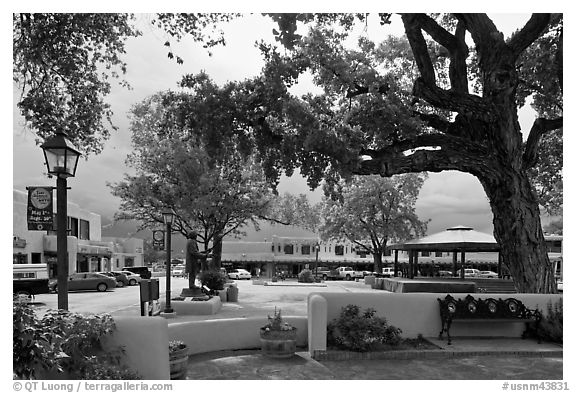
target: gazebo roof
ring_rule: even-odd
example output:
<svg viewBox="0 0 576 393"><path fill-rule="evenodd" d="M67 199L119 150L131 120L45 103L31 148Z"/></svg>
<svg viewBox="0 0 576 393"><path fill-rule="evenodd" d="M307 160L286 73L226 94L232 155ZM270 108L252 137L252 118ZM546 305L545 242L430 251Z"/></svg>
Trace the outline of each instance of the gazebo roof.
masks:
<svg viewBox="0 0 576 393"><path fill-rule="evenodd" d="M493 252L499 250L499 246L495 239L492 235L473 230L473 228L464 226L455 226L444 231L421 238L408 241L404 243L394 244L388 246L389 249L398 250L438 251L454 251L477 252Z"/></svg>

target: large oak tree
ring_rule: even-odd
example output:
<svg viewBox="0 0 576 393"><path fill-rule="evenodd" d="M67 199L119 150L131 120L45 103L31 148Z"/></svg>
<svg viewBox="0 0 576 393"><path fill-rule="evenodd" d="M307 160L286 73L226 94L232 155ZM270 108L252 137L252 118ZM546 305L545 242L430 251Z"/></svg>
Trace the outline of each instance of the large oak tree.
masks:
<svg viewBox="0 0 576 393"><path fill-rule="evenodd" d="M263 76L277 82L270 85L280 91L279 85L289 86L305 71L311 72L317 85L323 88L324 94L303 97L301 102L285 99L281 112L274 106L263 121L277 141L266 148L288 152L308 178L321 177L334 185L339 175L346 172L363 175L378 174L385 177L412 172L454 170L473 174L483 186L493 213L494 235L500 246L503 260L512 274L518 292L556 292L552 267L547 254L540 219L539 199L529 172L537 166L543 137L562 127L562 15L533 14L527 23L507 40L486 14L456 14L442 18L424 14L402 14L401 18L409 47L376 45L363 37L359 42L359 50L350 50L344 44L346 33L356 18L364 19L363 15L278 14L272 16L279 23L277 38L289 49L284 53L262 44L267 63ZM518 120L518 108L529 93L553 102L554 111L535 106L540 116L534 122L525 141ZM538 76L521 61L523 55L530 50L550 58L549 66ZM300 34L299 24L311 23L306 35ZM523 75L532 74L541 84L530 83ZM414 75L406 72L407 64L414 64ZM390 22L390 14L380 16L383 24ZM540 90L544 81L549 86ZM412 87L406 91L406 82Z"/></svg>

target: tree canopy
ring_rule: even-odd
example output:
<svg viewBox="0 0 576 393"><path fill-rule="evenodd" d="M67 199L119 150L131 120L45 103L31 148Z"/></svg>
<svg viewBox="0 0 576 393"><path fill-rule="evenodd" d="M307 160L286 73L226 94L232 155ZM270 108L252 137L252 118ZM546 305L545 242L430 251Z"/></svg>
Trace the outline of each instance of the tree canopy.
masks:
<svg viewBox="0 0 576 393"><path fill-rule="evenodd" d="M389 242L399 242L426 234L427 223L420 220L415 212L415 205L420 190L427 176L423 174L406 174L388 178L384 178L377 175L355 177L352 181L343 185L341 198L335 199L325 198L323 204L322 215L324 219L320 231L323 240L334 239L346 239L373 256L375 264L374 268L376 272L381 272L382 266L382 256Z"/></svg>
<svg viewBox="0 0 576 393"><path fill-rule="evenodd" d="M133 219L140 222L142 228L154 229L162 225L162 209L173 208L177 216L172 229L187 238L196 233L207 252L216 247L215 260L219 262L221 242L224 236L238 234L250 220L257 225L256 219L264 215L273 197L271 190L264 178L260 166L252 161L247 161L232 149L228 151L225 158L215 161L203 143L181 128L181 104L188 101L190 95L167 92L155 94L134 107L131 127L134 150L127 159L127 164L136 170L136 176L126 175L124 181L111 185L112 193L122 199L117 219ZM197 125L204 128L221 127L213 118L211 123Z"/></svg>

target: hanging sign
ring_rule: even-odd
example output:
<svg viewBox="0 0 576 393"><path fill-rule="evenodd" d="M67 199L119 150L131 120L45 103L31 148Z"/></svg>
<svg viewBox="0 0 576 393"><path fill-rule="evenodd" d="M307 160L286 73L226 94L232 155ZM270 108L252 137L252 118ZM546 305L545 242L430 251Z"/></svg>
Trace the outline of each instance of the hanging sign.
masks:
<svg viewBox="0 0 576 393"><path fill-rule="evenodd" d="M53 229L53 206L52 187L46 187L38 186L36 187L27 187L28 191L27 218L28 230L44 231Z"/></svg>
<svg viewBox="0 0 576 393"><path fill-rule="evenodd" d="M154 230L153 233L153 249L159 251L164 250L164 241L165 235L164 231L160 230Z"/></svg>

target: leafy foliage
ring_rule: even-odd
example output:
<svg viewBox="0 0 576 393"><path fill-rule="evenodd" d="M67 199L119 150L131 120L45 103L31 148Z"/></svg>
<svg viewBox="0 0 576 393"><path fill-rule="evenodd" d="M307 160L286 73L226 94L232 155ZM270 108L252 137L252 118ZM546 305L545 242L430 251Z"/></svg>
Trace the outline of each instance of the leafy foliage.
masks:
<svg viewBox="0 0 576 393"><path fill-rule="evenodd" d="M111 107L103 101L111 87L108 77L119 78L118 71L101 71L117 69L124 74L127 65L119 58L124 52L125 39L141 34L130 24L134 16L127 14L98 14L70 13L46 14L14 13L13 18L13 79L21 87L23 95L18 106L27 123L36 131L39 138L44 139L58 131L65 131L73 141L83 141L77 145L86 153L97 153L101 151L102 140L109 138L109 132L102 121L103 117L111 124Z"/></svg>
<svg viewBox="0 0 576 393"><path fill-rule="evenodd" d="M312 205L305 194L294 195L289 193L285 193L274 198L271 202L269 211L266 216L271 222L297 226L311 231L316 233L321 223L321 206L318 204Z"/></svg>
<svg viewBox="0 0 576 393"><path fill-rule="evenodd" d="M308 269L303 269L298 275L298 282L305 283L311 283L315 282L315 280L312 271Z"/></svg>
<svg viewBox="0 0 576 393"><path fill-rule="evenodd" d="M322 239L347 239L374 256L376 272L381 272L382 264L382 256L386 246L391 241L403 241L426 233L427 222L421 221L415 213L415 204L421 187L426 178L426 174L408 174L395 176L391 178L383 178L379 176L356 176L349 182L342 182L340 188L340 198L330 199L324 198L322 213L324 221L320 229Z"/></svg>
<svg viewBox="0 0 576 393"><path fill-rule="evenodd" d="M283 320L281 312L281 309L275 308L273 316L267 315L267 324L260 328L266 331L291 331L297 329L291 325Z"/></svg>
<svg viewBox="0 0 576 393"><path fill-rule="evenodd" d="M99 153L110 134L109 128L116 129L112 122L112 109L104 99L111 91L110 79L118 79L121 86L129 87L128 81L120 80L120 75L126 73L127 65L120 57L125 54L125 43L128 38L141 36L141 32L136 27L136 18L133 14L117 13L13 13L13 78L22 93L18 106L28 126L36 132L39 142L58 131L65 131L76 145L86 154ZM178 40L187 35L197 42L202 42L206 49L225 43L222 33L215 25L220 22L227 22L235 18L238 14L159 14L150 22L162 29L173 39ZM181 64L184 60L176 55L176 61ZM170 50L167 57L174 58L174 53ZM170 39L164 44L170 48Z"/></svg>
<svg viewBox="0 0 576 393"><path fill-rule="evenodd" d="M182 349L186 348L187 346L183 341L179 340L170 340L169 343L169 353L172 353Z"/></svg>
<svg viewBox="0 0 576 393"><path fill-rule="evenodd" d="M207 286L212 291L218 290L222 290L226 281L226 277L218 271L210 270L205 270L200 273L199 279L203 286Z"/></svg>
<svg viewBox="0 0 576 393"><path fill-rule="evenodd" d="M137 219L143 228L155 228L163 222L161 212L164 207L172 207L177 214L172 229L189 239L194 232L204 244L205 251L212 250L208 244L212 241L214 258L220 260L218 245L227 234L239 234L242 227L248 223L265 214L273 196L270 188L263 176L261 166L237 150L233 141L216 140L222 131L231 125L223 107L216 107L219 103L213 102L209 108L193 94L175 94L168 92L155 94L134 107L131 128L134 149L126 163L137 171L135 176L125 175L125 181L110 185L113 195L120 197L122 201L117 219ZM221 114L217 117L203 117L202 113L217 111ZM202 131L202 136L190 133Z"/></svg>
<svg viewBox="0 0 576 393"><path fill-rule="evenodd" d="M536 332L537 336L543 340L563 344L563 300L561 298L553 304L550 301L547 306L547 312L541 321Z"/></svg>
<svg viewBox="0 0 576 393"><path fill-rule="evenodd" d="M401 329L388 324L385 318L376 316L376 311L370 307L362 313L360 307L355 305L348 305L342 308L342 309L339 317L328 324L327 336L328 344L344 349L355 351L363 352L372 350L383 344L392 346L400 344L401 340Z"/></svg>
<svg viewBox="0 0 576 393"><path fill-rule="evenodd" d="M13 306L13 366L14 374L20 378L38 378L50 372L64 373L66 377L60 379L91 379L95 380L110 379L139 379L138 375L121 364L123 353L121 347L105 351L102 346L102 339L114 332L115 326L113 319L107 314L86 316L62 310L50 310L39 320L29 305L15 302Z"/></svg>

